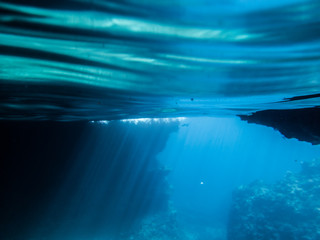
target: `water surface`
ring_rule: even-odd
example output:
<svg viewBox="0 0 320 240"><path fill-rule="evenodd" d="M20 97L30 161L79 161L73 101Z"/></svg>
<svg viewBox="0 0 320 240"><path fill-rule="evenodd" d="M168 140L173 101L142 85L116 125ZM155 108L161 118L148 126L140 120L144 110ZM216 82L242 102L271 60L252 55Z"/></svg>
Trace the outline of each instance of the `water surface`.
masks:
<svg viewBox="0 0 320 240"><path fill-rule="evenodd" d="M319 1L272 1L264 2L231 0L227 1L181 1L177 0L158 3L147 1L126 0L120 1L82 0L57 1L50 3L39 1L5 1L0 2L1 16L0 15L1 100L0 111L2 119L52 119L56 120L107 119L116 119L146 117L160 117L218 115L230 115L248 113L256 110L311 107L318 104L318 96L296 101L282 101L297 96L307 96L319 93L320 45Z"/></svg>

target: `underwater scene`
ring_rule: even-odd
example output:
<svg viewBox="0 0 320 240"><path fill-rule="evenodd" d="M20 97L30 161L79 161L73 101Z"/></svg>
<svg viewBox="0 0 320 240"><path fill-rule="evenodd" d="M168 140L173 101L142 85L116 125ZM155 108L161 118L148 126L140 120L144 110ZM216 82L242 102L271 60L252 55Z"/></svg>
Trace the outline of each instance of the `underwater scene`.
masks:
<svg viewBox="0 0 320 240"><path fill-rule="evenodd" d="M0 0L0 240L270 240L320 240L320 0L314 0L93 0Z"/></svg>

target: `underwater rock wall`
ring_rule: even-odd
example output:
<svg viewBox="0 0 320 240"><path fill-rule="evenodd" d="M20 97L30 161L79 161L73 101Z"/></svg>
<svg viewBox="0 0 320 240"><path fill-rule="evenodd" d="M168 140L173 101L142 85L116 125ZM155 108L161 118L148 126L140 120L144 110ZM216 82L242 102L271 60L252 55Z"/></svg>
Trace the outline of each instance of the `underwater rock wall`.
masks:
<svg viewBox="0 0 320 240"><path fill-rule="evenodd" d="M314 161L302 163L302 171L296 174L288 173L283 180L275 184L264 184L263 182L257 181L247 186L240 186L233 194L233 203L230 212L228 227L228 240L253 240L257 239L262 240L311 240L320 239L320 160L312 160Z"/></svg>
<svg viewBox="0 0 320 240"><path fill-rule="evenodd" d="M43 239L81 239L95 239L104 234L121 234L145 216L151 213L167 210L168 201L168 186L165 180L167 172L156 159L157 154L163 149L170 134L178 129L178 122L153 124L152 130L148 124L133 124L114 121L107 124L80 122L67 123L59 122L1 122L0 127L2 148L0 154L0 190L2 194L0 200L1 211L0 220L0 240Z"/></svg>

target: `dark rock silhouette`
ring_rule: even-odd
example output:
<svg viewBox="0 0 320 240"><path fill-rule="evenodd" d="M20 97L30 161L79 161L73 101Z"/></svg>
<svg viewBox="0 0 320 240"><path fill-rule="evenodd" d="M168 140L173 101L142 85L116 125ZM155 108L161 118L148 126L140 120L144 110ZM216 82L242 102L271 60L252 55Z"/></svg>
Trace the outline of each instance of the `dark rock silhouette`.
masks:
<svg viewBox="0 0 320 240"><path fill-rule="evenodd" d="M271 127L277 130L282 133L285 137L290 138L295 138L301 141L311 142L313 145L320 144L320 108L316 107L314 108L295 109L285 110L268 110L255 112L250 115L240 115L241 119L246 121L249 123L254 123L263 125Z"/></svg>

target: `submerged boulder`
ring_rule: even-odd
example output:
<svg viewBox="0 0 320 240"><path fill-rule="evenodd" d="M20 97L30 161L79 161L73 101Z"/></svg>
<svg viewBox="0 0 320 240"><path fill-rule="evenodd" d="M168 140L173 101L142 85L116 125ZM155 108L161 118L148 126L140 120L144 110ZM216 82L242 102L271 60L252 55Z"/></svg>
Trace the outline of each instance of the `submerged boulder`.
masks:
<svg viewBox="0 0 320 240"><path fill-rule="evenodd" d="M253 240L257 239L262 240L316 240L320 239L320 160L312 160L314 161L302 163L302 168L301 172L296 174L288 173L283 180L275 184L265 184L261 181L257 181L247 186L242 186L233 192L233 201L230 213L228 225L228 240Z"/></svg>

